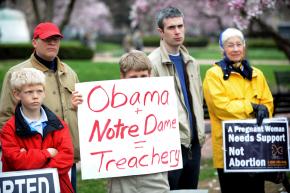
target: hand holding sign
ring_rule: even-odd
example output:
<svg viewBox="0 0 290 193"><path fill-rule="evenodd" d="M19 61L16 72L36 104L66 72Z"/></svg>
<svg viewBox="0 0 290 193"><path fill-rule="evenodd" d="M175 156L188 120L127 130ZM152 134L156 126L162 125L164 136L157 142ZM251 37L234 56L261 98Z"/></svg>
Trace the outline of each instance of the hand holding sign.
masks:
<svg viewBox="0 0 290 193"><path fill-rule="evenodd" d="M264 118L268 118L269 117L269 113L267 107L264 105L260 104L256 104L252 103L253 111L254 109L255 117L257 118L257 122L258 126L261 126L262 123Z"/></svg>

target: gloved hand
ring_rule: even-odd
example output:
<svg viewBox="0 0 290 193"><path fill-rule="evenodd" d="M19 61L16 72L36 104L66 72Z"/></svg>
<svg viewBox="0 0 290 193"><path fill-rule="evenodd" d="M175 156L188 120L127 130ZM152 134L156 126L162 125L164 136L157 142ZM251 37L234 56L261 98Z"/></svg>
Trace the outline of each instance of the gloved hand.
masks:
<svg viewBox="0 0 290 193"><path fill-rule="evenodd" d="M260 104L256 104L252 103L253 111L254 109L255 117L256 117L258 126L261 126L262 123L264 118L268 118L269 117L269 113L267 107L264 105Z"/></svg>

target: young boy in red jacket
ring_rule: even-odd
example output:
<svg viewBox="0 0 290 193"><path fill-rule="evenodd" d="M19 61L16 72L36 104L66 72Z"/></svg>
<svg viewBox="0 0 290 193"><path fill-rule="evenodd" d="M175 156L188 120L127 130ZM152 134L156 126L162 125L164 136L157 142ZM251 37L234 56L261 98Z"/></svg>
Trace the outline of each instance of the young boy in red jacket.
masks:
<svg viewBox="0 0 290 193"><path fill-rule="evenodd" d="M13 95L18 102L18 104L15 109L15 115L10 118L3 127L0 134L0 138L2 145L2 154L3 172L10 171L25 170L47 168L57 168L59 177L61 193L74 193L68 174L68 173L73 164L73 147L68 127L66 123L58 118L55 114L42 104L45 97L45 75L40 71L34 68L22 68L21 70L13 72L11 76L10 83L13 91Z"/></svg>

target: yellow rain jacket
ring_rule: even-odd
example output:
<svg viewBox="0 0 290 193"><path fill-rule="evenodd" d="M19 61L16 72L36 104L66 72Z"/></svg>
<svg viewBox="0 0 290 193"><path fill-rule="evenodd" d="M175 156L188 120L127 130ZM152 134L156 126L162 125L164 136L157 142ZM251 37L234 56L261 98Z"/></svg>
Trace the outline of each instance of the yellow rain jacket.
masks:
<svg viewBox="0 0 290 193"><path fill-rule="evenodd" d="M259 69L252 67L253 69L252 80L245 79L238 73L232 71L228 80L224 80L222 69L216 64L207 71L203 84L204 95L208 108L210 117L212 138L214 168L223 168L223 146L222 121L226 120L245 119L254 118L253 109L251 103L262 104L266 106L269 112L269 116L271 117L273 112L273 98L267 83L263 74Z"/></svg>

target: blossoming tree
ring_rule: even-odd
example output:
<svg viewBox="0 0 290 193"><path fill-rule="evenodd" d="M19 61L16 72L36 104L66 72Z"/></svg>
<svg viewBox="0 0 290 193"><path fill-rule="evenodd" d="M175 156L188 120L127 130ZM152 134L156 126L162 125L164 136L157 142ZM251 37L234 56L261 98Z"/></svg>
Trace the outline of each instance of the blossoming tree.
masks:
<svg viewBox="0 0 290 193"><path fill-rule="evenodd" d="M142 26L145 32L150 32L154 31L155 25L151 20L160 9L169 6L174 6L181 9L185 15L184 19L186 23L187 33L198 34L218 34L225 28L229 26L235 26L244 31L249 29L251 24L255 24L259 26L261 30L270 35L275 41L277 45L285 54L290 61L290 41L279 34L268 22L275 18L281 18L289 22L290 14L290 0L208 0L198 0L194 1L190 0L169 0L165 1L161 0L136 0L132 5L130 16L132 27L137 25Z"/></svg>

